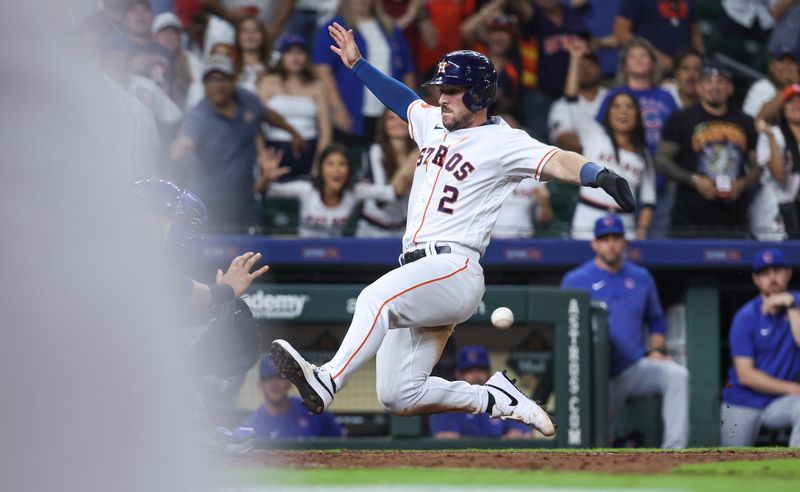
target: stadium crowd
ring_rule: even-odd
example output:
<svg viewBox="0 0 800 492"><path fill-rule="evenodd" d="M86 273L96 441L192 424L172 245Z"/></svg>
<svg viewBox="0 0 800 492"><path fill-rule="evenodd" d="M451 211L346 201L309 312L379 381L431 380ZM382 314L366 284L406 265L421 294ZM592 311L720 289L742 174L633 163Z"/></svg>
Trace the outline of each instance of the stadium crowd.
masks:
<svg viewBox="0 0 800 492"><path fill-rule="evenodd" d="M163 177L194 191L208 205L211 231L312 236L394 237L402 234L408 178L417 156L402 121L387 112L330 50L327 27L333 20L354 29L359 48L375 67L415 88L432 103L432 97L419 83L429 79L443 53L460 48L482 51L495 63L499 76L497 99L490 111L542 141L581 152L627 178L639 197L639 212L625 219L627 237L725 237L777 240L800 235L798 214L800 109L799 41L791 26L800 15L797 0L734 1L682 0L283 0L102 0L75 26L83 41L92 48L131 119L129 136L141 150L131 163L133 177ZM524 182L505 206L496 234L500 237L556 236L590 240L595 219L616 207L591 190ZM336 163L322 156L342 157Z"/></svg>

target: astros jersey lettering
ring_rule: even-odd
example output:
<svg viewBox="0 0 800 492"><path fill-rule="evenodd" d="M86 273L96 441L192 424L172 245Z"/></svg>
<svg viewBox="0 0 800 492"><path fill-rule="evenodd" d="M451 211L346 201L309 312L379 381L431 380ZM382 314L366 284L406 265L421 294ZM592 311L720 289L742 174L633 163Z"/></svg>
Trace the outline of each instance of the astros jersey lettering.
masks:
<svg viewBox="0 0 800 492"><path fill-rule="evenodd" d="M408 108L409 133L420 148L420 154L409 199L406 233L403 238L404 250L415 249L417 245L434 241L458 243L483 254L503 202L523 178L533 178L538 181L547 162L559 149L534 140L525 131L513 129L499 117L492 117L484 125L449 132L444 128L440 108L431 106L417 100Z"/></svg>

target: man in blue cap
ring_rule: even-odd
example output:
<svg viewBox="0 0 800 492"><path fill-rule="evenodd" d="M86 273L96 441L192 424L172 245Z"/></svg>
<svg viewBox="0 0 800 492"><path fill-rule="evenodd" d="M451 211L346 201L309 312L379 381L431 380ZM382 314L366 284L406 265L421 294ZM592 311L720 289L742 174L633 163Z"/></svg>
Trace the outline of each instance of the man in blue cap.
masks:
<svg viewBox="0 0 800 492"><path fill-rule="evenodd" d="M259 386L264 396L264 404L258 407L247 419L242 425L255 429L257 438L331 437L342 437L342 428L329 411L318 415L309 416L309 412L298 397L288 397L291 384L287 379L282 378L271 359L265 356L261 358L259 368Z"/></svg>
<svg viewBox="0 0 800 492"><path fill-rule="evenodd" d="M591 244L595 257L567 273L562 282L561 288L587 290L592 301L604 301L608 310L610 379L608 391L609 407L609 433L613 431L620 408L628 398L658 394L662 394L662 416L664 423L663 448L685 448L688 440L688 371L665 354L665 319L654 280L646 269L624 259L627 244L623 222L618 215L607 215L597 220L594 229L594 238ZM649 343L645 343L644 328L645 324L649 332Z"/></svg>
<svg viewBox="0 0 800 492"><path fill-rule="evenodd" d="M434 438L443 439L456 439L462 437L502 437L510 439L529 439L532 435L530 427L514 420L491 419L489 414L483 413L474 414L464 413L443 413L430 415L429 420L430 433ZM484 385L490 377L490 364L487 350L482 346L474 345L462 347L458 354L456 370L454 375L456 380L462 380L474 385Z"/></svg>
<svg viewBox="0 0 800 492"><path fill-rule="evenodd" d="M731 327L729 337L733 363L728 375L728 384L722 392L721 417L721 445L726 446L752 446L761 427L772 429L792 428L788 446L800 448L800 385L797 381L800 366L800 292L788 289L793 270L778 249L763 249L754 257L752 279L760 293L736 312Z"/></svg>

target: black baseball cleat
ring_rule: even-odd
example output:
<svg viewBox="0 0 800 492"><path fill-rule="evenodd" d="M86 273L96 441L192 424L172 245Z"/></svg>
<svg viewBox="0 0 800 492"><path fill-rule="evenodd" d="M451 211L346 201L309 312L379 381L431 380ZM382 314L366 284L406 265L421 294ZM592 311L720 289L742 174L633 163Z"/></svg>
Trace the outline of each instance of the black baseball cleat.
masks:
<svg viewBox="0 0 800 492"><path fill-rule="evenodd" d="M495 403L491 410L491 418L497 418L517 420L535 428L548 437L555 434L555 429L552 421L547 411L523 394L515 385L516 380L508 377L505 371L494 373L484 386L491 393Z"/></svg>
<svg viewBox="0 0 800 492"><path fill-rule="evenodd" d="M306 361L287 341L278 339L272 342L269 355L281 375L289 380L298 390L304 404L312 415L319 414L326 410L332 403L335 390L334 384L329 374Z"/></svg>

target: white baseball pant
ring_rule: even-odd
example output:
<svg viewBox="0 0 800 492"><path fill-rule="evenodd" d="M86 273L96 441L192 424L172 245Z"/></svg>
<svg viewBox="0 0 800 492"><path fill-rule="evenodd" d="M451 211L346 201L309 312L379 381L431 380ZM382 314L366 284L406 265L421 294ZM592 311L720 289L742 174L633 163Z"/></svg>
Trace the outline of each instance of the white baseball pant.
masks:
<svg viewBox="0 0 800 492"><path fill-rule="evenodd" d="M609 408L608 416L609 432L613 432L620 409L628 398L661 394L662 398L662 417L664 425L662 448L684 448L688 445L689 423L689 389L688 384L689 374L686 368L670 360L653 360L643 357L616 376L610 379L608 392Z"/></svg>
<svg viewBox="0 0 800 492"><path fill-rule="evenodd" d="M338 391L359 367L377 354L376 369L376 386L378 399L384 409L399 415L412 415L452 411L477 413L485 410L489 398L485 388L462 381L450 381L430 376L454 327L470 318L476 311L485 289L478 252L450 242L452 253L428 256L390 271L363 290L358 297L352 322L339 349L333 359L321 367L332 375Z"/></svg>
<svg viewBox="0 0 800 492"><path fill-rule="evenodd" d="M800 395L784 395L775 399L764 409L740 406L722 402L720 415L721 425L721 446L752 446L755 442L759 431L762 426L771 430L792 428L789 443L789 447L800 447Z"/></svg>

